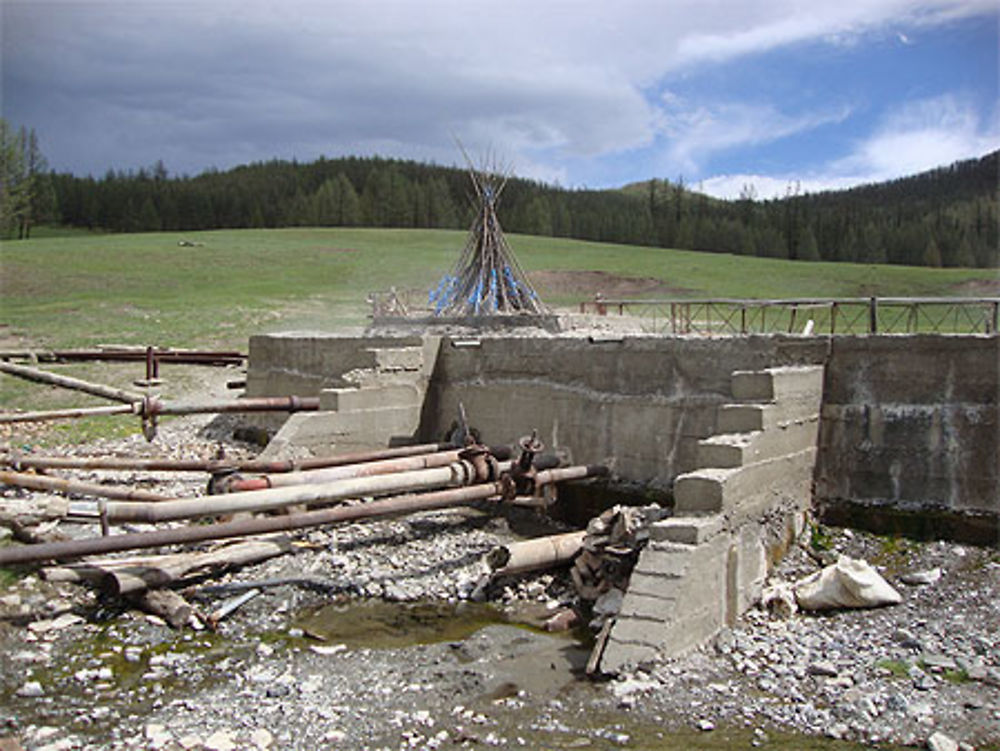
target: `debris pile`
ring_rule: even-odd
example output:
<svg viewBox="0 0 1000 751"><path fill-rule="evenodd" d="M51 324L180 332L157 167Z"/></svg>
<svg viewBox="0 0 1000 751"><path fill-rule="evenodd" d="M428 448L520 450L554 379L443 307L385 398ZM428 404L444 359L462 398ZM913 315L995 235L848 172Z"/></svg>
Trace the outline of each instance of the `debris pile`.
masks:
<svg viewBox="0 0 1000 751"><path fill-rule="evenodd" d="M68 561L98 554L105 557L43 568L40 574L50 582L77 582L125 599L177 626L213 626L231 610L206 616L190 606L176 590L194 581L297 551L303 545L290 532L339 523L361 521L483 502L519 502L534 506L546 488L560 482L605 473L604 467L559 467L555 457L535 455L542 445L533 438L522 440L519 460L510 462L510 448L478 446L468 435L465 447L431 443L405 451L398 449L350 455L348 464L337 457L316 458L303 463L149 460L131 460L118 457L80 459L0 453L0 462L22 471L0 473L0 484L16 488L0 507L0 522L6 521L22 544L0 548L0 565ZM38 473L71 468L98 469L104 467L137 471L154 465L159 471L212 471L208 496L173 497L109 484L72 482ZM45 539L24 529L29 521L72 530L70 539ZM40 487L49 492L72 493L72 498L37 501L19 489ZM117 557L110 554L176 545L186 547L162 550L153 555ZM80 530L100 524L99 535L80 536ZM114 524L131 527L125 533L109 534ZM246 515L253 512L280 512L275 515ZM580 534L569 554L579 549ZM259 475L246 474L246 470L265 472ZM522 555L515 552L517 567Z"/></svg>

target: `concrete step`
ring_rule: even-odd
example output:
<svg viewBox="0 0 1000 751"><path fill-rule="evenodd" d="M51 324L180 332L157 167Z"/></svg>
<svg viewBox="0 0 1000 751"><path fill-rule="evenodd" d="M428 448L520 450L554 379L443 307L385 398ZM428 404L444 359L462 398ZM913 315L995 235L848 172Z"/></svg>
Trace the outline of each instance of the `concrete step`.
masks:
<svg viewBox="0 0 1000 751"><path fill-rule="evenodd" d="M780 424L769 429L740 433L728 433L712 436L698 442L697 459L698 467L734 468L792 453L816 444L819 421L817 415L803 420Z"/></svg>
<svg viewBox="0 0 1000 751"><path fill-rule="evenodd" d="M815 398L786 399L778 403L734 403L721 405L717 411L716 434L743 433L766 430L799 421L814 420L819 416L820 402L818 393Z"/></svg>
<svg viewBox="0 0 1000 751"><path fill-rule="evenodd" d="M738 505L755 510L761 499L769 499L776 505L786 498L798 503L808 501L815 449L811 447L795 453L737 468L704 468L678 476L674 485L675 513L679 516L690 514L704 514L734 511Z"/></svg>
<svg viewBox="0 0 1000 751"><path fill-rule="evenodd" d="M821 396L823 387L824 367L818 366L795 366L771 368L754 371L734 371L731 380L732 395L736 401L781 401L787 398L796 399L806 394L815 394L818 400Z"/></svg>

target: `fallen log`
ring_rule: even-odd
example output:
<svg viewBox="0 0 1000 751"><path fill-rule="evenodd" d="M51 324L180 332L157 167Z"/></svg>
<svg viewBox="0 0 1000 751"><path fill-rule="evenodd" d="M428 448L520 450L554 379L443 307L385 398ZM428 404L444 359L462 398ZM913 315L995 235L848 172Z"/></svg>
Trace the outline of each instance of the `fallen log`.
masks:
<svg viewBox="0 0 1000 751"><path fill-rule="evenodd" d="M172 628L178 629L188 624L195 612L191 605L179 594L171 590L162 589L158 590L145 591L135 599L136 604L146 612L161 618L167 622Z"/></svg>
<svg viewBox="0 0 1000 751"><path fill-rule="evenodd" d="M182 556L171 556L172 560L159 563L152 560L140 566L111 567L97 581L100 588L109 594L118 595L134 593L166 586L185 578L258 562L291 552L294 548L287 537L271 540L253 540L224 546L208 552L187 554Z"/></svg>
<svg viewBox="0 0 1000 751"><path fill-rule="evenodd" d="M10 499L0 498L0 525L12 528L19 527L29 527L42 523L66 518L69 511L69 500L61 498L49 497L48 498L16 499Z"/></svg>
<svg viewBox="0 0 1000 751"><path fill-rule="evenodd" d="M585 531L576 531L568 533L560 534L507 544L496 547L486 555L486 561L494 577L512 575L555 567L569 562L582 548Z"/></svg>

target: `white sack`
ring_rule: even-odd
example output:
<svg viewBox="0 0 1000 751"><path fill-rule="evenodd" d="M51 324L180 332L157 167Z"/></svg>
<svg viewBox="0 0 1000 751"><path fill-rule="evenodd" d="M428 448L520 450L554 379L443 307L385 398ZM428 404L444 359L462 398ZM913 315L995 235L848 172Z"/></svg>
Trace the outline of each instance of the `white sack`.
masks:
<svg viewBox="0 0 1000 751"><path fill-rule="evenodd" d="M816 610L838 608L858 608L897 604L902 601L901 595L873 568L866 561L853 559L842 555L837 563L829 566L801 580L794 585L795 596L800 608L807 610Z"/></svg>

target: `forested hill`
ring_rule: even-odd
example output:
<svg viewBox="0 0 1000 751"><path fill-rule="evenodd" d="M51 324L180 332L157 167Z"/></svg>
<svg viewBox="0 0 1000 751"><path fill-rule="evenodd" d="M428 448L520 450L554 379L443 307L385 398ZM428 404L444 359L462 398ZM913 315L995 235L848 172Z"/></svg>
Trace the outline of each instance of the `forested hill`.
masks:
<svg viewBox="0 0 1000 751"><path fill-rule="evenodd" d="M799 195L791 185L787 198L755 201L749 189L741 200L720 201L690 190L682 184L657 179L622 190L575 190L514 178L507 183L499 207L501 221L508 232L808 260L825 260L939 266L1000 266L998 247L998 151L979 159L964 161L912 177L841 191ZM349 157L304 163L273 161L188 177L170 177L162 164L139 172L109 173L100 179L50 173L47 210L37 206L34 217L69 225L116 231L192 230L219 228L355 225L381 227L465 228L471 218L470 183L465 170L390 159Z"/></svg>

